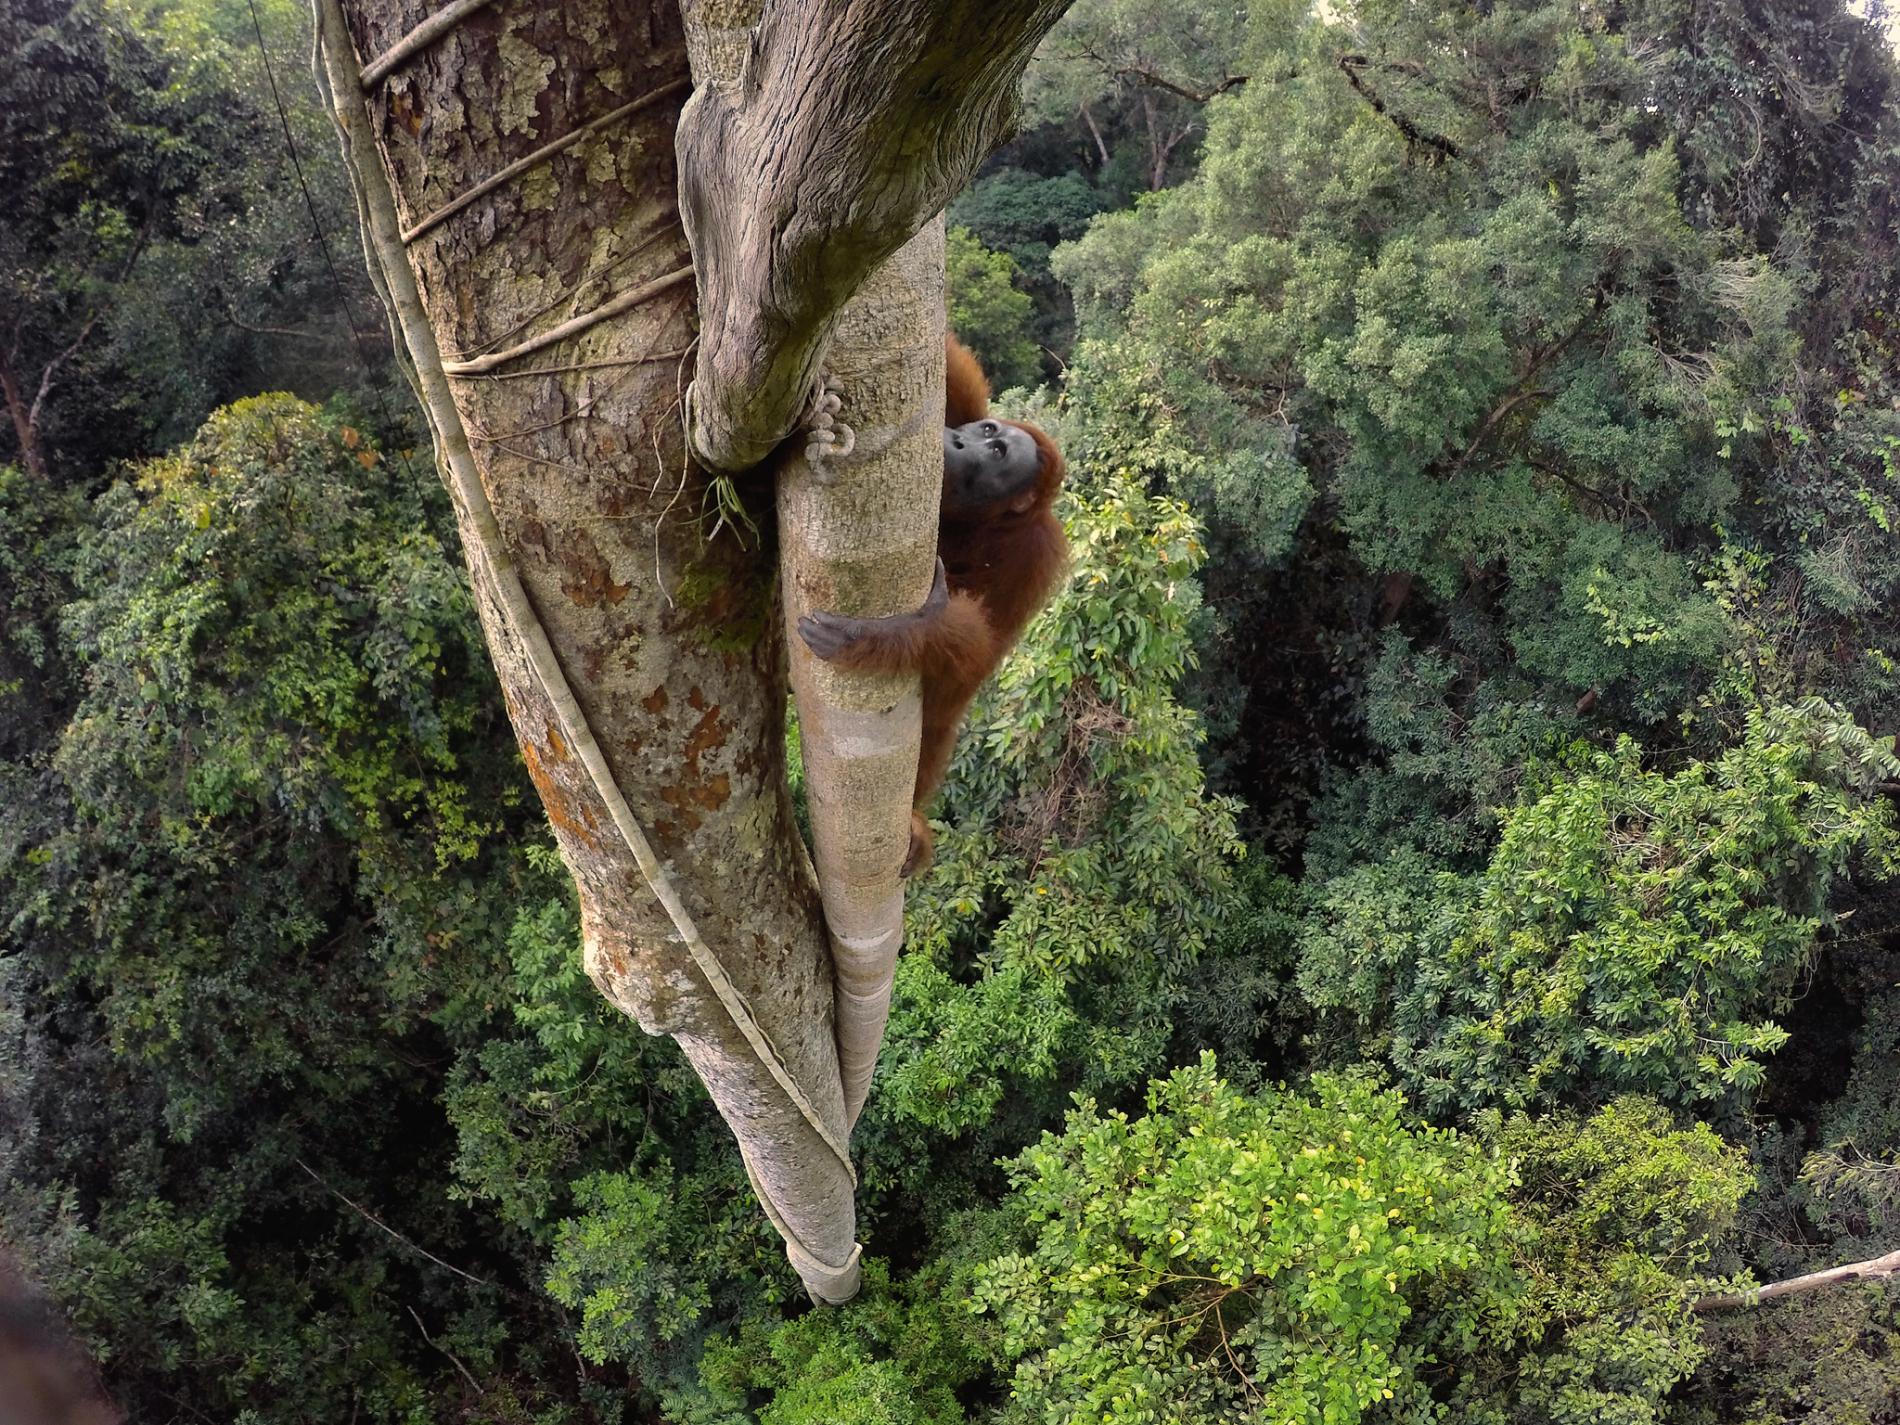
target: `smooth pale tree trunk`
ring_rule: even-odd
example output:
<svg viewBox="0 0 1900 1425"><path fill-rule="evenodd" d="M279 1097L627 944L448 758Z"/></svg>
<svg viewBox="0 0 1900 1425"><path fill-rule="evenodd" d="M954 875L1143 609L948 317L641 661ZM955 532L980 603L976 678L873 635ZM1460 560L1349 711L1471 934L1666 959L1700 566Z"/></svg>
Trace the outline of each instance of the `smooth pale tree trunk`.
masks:
<svg viewBox="0 0 1900 1425"><path fill-rule="evenodd" d="M29 396L8 355L0 354L0 396L5 400L13 428L22 466L30 474L41 479L48 479L49 469L40 426L39 414L51 385L56 366L50 364L41 376L36 394Z"/></svg>
<svg viewBox="0 0 1900 1425"><path fill-rule="evenodd" d="M903 924L903 888L897 876L908 844L920 716L915 678L842 673L813 658L794 633L798 617L815 608L875 617L917 608L932 583L942 462L944 292L941 209L1014 123L1019 73L1064 3L763 3L759 0L688 0L684 8L697 92L680 119L683 213L696 261L703 324L688 418L694 449L709 465L741 469L776 447L785 625L799 715L814 846L836 976L835 1019L847 1121L854 1124L868 1093L888 1013ZM811 412L823 370L853 439L848 455L779 444Z"/></svg>
<svg viewBox="0 0 1900 1425"><path fill-rule="evenodd" d="M838 1303L858 1287L849 1121L833 1007L839 988L814 877L789 809L782 763L786 619L813 602L852 613L913 607L928 585L940 462L942 237L931 216L999 134L1022 62L1061 5L774 3L754 29L706 19L744 5L694 7L695 50L732 48L737 88L699 106L701 143L680 148L700 177L682 185L674 133L691 86L685 21L674 4L317 0L319 65L357 186L372 270L408 356L455 506L483 626L519 743L580 897L586 968L602 992L649 1031L676 1037L732 1129L762 1203L813 1297ZM809 781L819 822L867 830L820 842L844 956L869 948L881 969L902 932L897 880L916 744L914 688L810 667L800 651ZM757 462L806 416L821 363L835 349L833 374L864 444L811 469L793 447L781 493L788 600L778 607L771 544L709 534L708 477L683 442L689 379L693 410ZM875 102L837 102L881 56L915 85L932 44L976 32L1021 8L1041 27L954 69L962 84L922 94L874 83ZM784 186L755 182L739 201L701 207L697 285L679 195L720 190L762 157L752 119L764 112L801 141L771 151ZM848 964L844 995L855 1078L869 1081L865 1021L883 1010ZM709 245L740 262L784 260L785 290L753 291ZM827 56L795 95L764 82L810 52ZM769 518L763 472L739 481L756 517ZM772 249L784 205L796 208L791 250ZM872 12L885 29L875 45L852 26Z"/></svg>
<svg viewBox="0 0 1900 1425"><path fill-rule="evenodd" d="M1833 1286L1862 1281L1884 1281L1900 1274L1900 1249L1878 1257L1809 1273L1738 1292L1717 1294L1695 1299L1689 1305L1696 1314L1710 1314L1751 1307L1786 1297L1801 1295Z"/></svg>

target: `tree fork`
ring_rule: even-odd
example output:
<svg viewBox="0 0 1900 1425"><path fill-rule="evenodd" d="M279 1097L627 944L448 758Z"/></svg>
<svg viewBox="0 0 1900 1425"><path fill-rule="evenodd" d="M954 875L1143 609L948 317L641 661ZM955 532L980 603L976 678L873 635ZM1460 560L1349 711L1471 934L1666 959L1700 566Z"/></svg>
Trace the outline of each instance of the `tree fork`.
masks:
<svg viewBox="0 0 1900 1425"><path fill-rule="evenodd" d="M902 882L921 716L915 677L843 672L812 658L794 632L798 617L817 608L877 617L917 607L932 583L942 471L943 206L1014 123L1019 74L1068 0L1035 3L805 0L686 0L684 10L696 87L678 125L683 220L694 255L703 327L687 419L695 454L715 468L744 469L764 459L813 410L821 361L843 396L853 447L784 452L778 490L784 623L799 714L817 866L832 957L837 1045L847 1121L854 1123L868 1094L883 1034L903 931Z"/></svg>
<svg viewBox="0 0 1900 1425"><path fill-rule="evenodd" d="M735 472L759 464L796 427L812 400L824 354L844 305L871 273L936 215L1015 125L1019 78L1037 44L1070 0L687 0L689 34L697 30L696 92L681 114L678 135L682 213L698 273L702 326L688 432L695 455L712 468Z"/></svg>

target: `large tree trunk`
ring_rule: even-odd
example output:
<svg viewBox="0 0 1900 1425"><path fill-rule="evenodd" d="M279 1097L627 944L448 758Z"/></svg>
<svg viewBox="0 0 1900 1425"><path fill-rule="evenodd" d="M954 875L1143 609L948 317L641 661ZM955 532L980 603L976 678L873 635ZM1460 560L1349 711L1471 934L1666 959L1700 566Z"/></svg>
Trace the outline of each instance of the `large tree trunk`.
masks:
<svg viewBox="0 0 1900 1425"><path fill-rule="evenodd" d="M791 449L778 505L786 532L786 620L774 606L771 553L707 531L708 478L681 443L695 305L673 136L689 84L684 22L671 0L618 8L453 1L430 16L416 0L315 0L321 69L355 177L373 273L409 358L456 508L486 636L524 755L579 890L587 970L604 993L650 1031L675 1035L732 1128L761 1201L813 1297L837 1303L858 1288L849 1134L875 1059L901 927L900 863L919 722L914 680L844 676L795 656L831 941L827 946L813 874L791 818L783 779L784 629L808 606L884 614L916 605L929 585L940 465L942 236L932 217L1002 131L1022 65L1061 1L789 0L688 4L703 89L678 138L689 172L701 326L691 413L701 449L729 469L758 462L802 419L827 349L863 445L809 466ZM763 481L744 485L763 516Z"/></svg>
<svg viewBox="0 0 1900 1425"><path fill-rule="evenodd" d="M769 555L732 537L704 538L705 476L682 449L678 394L694 316L687 255L678 219L672 133L688 84L677 9L665 3L614 13L586 5L483 8L363 96L356 73L427 15L417 0L319 0L324 63L365 210L372 258L412 359L456 505L484 629L523 753L579 890L587 970L605 994L649 1031L676 1036L736 1134L758 1189L813 1294L842 1301L856 1290L852 1177L708 983L648 881L578 743L590 735L696 927L809 1104L843 1142L844 1119L831 1022L832 980L812 876L790 812L783 774L784 667ZM645 106L511 178L403 246L402 234L515 161L611 112L644 99ZM626 307L578 334L457 379L454 364L492 358L626 298ZM565 686L551 688L532 654L542 629ZM507 596L512 581L525 593L528 627ZM570 693L583 724L574 728L559 706Z"/></svg>

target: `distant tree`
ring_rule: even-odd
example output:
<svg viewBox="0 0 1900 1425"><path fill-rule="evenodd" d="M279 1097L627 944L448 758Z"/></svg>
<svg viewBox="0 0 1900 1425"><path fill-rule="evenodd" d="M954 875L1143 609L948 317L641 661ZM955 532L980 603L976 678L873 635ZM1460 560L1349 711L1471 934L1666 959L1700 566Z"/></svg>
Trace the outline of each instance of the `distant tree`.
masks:
<svg viewBox="0 0 1900 1425"><path fill-rule="evenodd" d="M982 363L996 391L1034 384L1041 372L1040 356L1029 332L1034 306L1033 299L1014 284L1020 269L1008 253L988 251L969 229L956 227L946 233L946 289L949 324Z"/></svg>
<svg viewBox="0 0 1900 1425"><path fill-rule="evenodd" d="M1209 517L1210 599L1234 627L1272 632L1216 645L1227 683L1254 690L1229 723L1250 746L1250 778L1316 788L1326 774L1263 753L1273 745L1360 770L1332 778L1319 823L1327 854L1377 854L1381 831L1440 844L1475 828L1479 853L1501 788L1489 779L1549 738L1595 725L1642 731L1684 714L1711 749L1733 738L1749 703L1736 675L1774 697L1833 691L1873 725L1888 726L1900 553L1888 491L1900 438L1889 334L1894 60L1877 31L1839 6L1794 4L1786 18L1814 44L1783 45L1777 23L1668 5L1580 14L1530 0L1483 8L1380 3L1250 31L1245 83L1208 106L1209 135L1197 176L1131 213L1105 214L1053 260L1074 291L1084 341L1072 361L1077 383L1116 383L1122 421L1188 456L1172 474ZM1757 109L1787 210L1751 199ZM1781 100L1758 84L1738 58L1764 45L1798 81ZM1826 180L1806 159L1803 133L1835 155Z"/></svg>
<svg viewBox="0 0 1900 1425"><path fill-rule="evenodd" d="M10 802L0 866L0 1009L1 1223L97 1356L128 1418L160 1417L182 1399L221 1417L394 1419L411 1403L454 1396L468 1383L415 1329L416 1311L439 1341L486 1320L491 1380L514 1374L538 1349L535 1330L495 1324L513 1312L506 1249L448 1201L450 1135L435 1104L438 1067L508 1024L500 969L513 894L549 896L560 884L523 864L514 846L528 800L459 570L431 529L447 522L446 503L428 473L394 461L360 430L283 395L221 411L193 444L106 491L71 563L75 597L59 625L76 706L53 732L52 766L5 766L0 775L31 774L31 801Z"/></svg>
<svg viewBox="0 0 1900 1425"><path fill-rule="evenodd" d="M290 0L259 0L264 54L249 5L230 0L9 0L0 7L0 176L13 202L0 248L0 388L9 416L0 445L35 475L90 481L110 459L144 456L186 439L215 405L274 386L294 385L319 397L377 364L387 346L356 251L348 189L322 111L305 85L285 82L303 71L309 18ZM313 232L312 202L331 246L328 255ZM285 125L293 135L302 174L293 173Z"/></svg>
<svg viewBox="0 0 1900 1425"><path fill-rule="evenodd" d="M45 479L51 471L55 394L114 329L114 308L134 287L135 274L154 246L202 216L195 204L224 136L218 115L173 103L172 72L162 55L133 29L124 13L84 0L8 0L0 9L0 180L10 197L9 220L0 234L0 381L17 458L29 473Z"/></svg>
<svg viewBox="0 0 1900 1425"><path fill-rule="evenodd" d="M1158 4L1135 0L1080 0L1044 40L1027 94L1032 117L1049 122L1079 117L1087 128L1104 171L1113 161L1103 125L1138 133L1144 154L1143 177L1150 192L1167 185L1183 142L1203 131L1201 109L1210 99L1246 83L1249 75L1238 70L1249 26L1248 6L1193 0L1167 0ZM1097 115L1104 107L1117 111L1111 119Z"/></svg>
<svg viewBox="0 0 1900 1425"><path fill-rule="evenodd" d="M1434 1113L1585 1102L1606 1091L1637 1091L1685 1104L1754 1096L1765 1078L1764 1060L1789 1037L1779 1021L1814 964L1838 889L1858 869L1883 878L1900 866L1900 843L1874 783L1900 775L1890 740L1876 740L1820 701L1754 714L1738 747L1672 774L1645 770L1628 738L1612 752L1575 753L1503 814L1499 846L1482 875L1463 877L1407 853L1322 881L1304 947L1300 985L1335 1027L1324 1036L1384 1059Z"/></svg>

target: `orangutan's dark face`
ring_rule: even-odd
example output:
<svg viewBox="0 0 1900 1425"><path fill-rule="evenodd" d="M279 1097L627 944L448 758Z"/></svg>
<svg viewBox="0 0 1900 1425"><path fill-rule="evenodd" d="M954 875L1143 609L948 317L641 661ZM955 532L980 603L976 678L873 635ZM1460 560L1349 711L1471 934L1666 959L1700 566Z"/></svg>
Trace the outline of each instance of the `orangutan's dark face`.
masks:
<svg viewBox="0 0 1900 1425"><path fill-rule="evenodd" d="M987 418L943 431L944 467L943 505L948 512L986 507L1033 492L1041 470L1041 453L1029 432L1011 423Z"/></svg>

